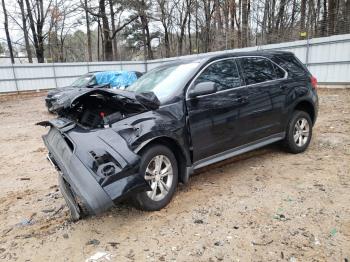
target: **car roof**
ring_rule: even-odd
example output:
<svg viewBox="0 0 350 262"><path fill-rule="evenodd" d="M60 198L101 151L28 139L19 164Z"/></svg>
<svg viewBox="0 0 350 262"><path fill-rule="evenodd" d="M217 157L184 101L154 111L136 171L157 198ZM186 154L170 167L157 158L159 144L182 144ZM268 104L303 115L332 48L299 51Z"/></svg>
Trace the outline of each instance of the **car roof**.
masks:
<svg viewBox="0 0 350 262"><path fill-rule="evenodd" d="M176 58L172 61L166 63L156 68L159 68L178 65L183 64L192 63L196 63L205 64L214 60L225 58L235 57L250 56L262 56L267 57L276 56L289 55L293 55L293 52L283 51L257 50L259 51L235 52L229 52L222 54L199 54L196 56L185 56Z"/></svg>

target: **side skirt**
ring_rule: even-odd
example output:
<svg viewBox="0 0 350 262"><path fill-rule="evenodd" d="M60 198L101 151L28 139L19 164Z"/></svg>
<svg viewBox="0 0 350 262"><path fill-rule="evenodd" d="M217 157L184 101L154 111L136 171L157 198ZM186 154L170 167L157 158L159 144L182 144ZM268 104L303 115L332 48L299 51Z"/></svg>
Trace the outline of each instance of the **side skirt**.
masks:
<svg viewBox="0 0 350 262"><path fill-rule="evenodd" d="M193 170L198 169L211 164L228 159L229 158L245 153L262 147L267 145L281 140L285 138L285 132L281 132L262 139L257 140L253 142L228 150L209 157L205 158L194 163L192 167Z"/></svg>

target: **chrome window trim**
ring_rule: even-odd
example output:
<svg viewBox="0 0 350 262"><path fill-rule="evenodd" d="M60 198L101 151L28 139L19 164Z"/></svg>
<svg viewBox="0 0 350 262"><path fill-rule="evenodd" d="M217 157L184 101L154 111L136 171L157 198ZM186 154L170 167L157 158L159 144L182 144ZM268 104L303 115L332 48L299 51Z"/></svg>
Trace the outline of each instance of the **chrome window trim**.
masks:
<svg viewBox="0 0 350 262"><path fill-rule="evenodd" d="M188 101L195 98L190 98L188 97L188 93L191 88L193 88L194 83L203 71L211 65L217 62L223 61L226 60L231 60L231 59L235 60L236 66L238 70L238 67L236 59L245 58L261 58L266 59L279 68L285 72L284 78L280 78L266 81L258 83L248 85L244 85L223 90L210 94L197 96L197 98L199 98L222 93L233 90L233 89L237 89L258 85L264 83L268 83L276 81L283 79L287 79L288 77L288 72L283 68L269 58L262 56L238 56L236 57L228 57L215 60L206 65L205 67L201 69L193 79L188 87L186 91L185 100Z"/></svg>

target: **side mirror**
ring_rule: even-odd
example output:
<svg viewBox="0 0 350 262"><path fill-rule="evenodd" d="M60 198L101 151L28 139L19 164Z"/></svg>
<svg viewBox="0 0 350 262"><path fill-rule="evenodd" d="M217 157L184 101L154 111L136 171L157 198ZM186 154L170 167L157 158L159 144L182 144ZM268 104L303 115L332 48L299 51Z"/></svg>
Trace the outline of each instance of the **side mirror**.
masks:
<svg viewBox="0 0 350 262"><path fill-rule="evenodd" d="M190 99L198 96L210 94L214 93L217 91L216 84L213 82L208 81L206 82L202 82L197 84L190 90L188 95Z"/></svg>

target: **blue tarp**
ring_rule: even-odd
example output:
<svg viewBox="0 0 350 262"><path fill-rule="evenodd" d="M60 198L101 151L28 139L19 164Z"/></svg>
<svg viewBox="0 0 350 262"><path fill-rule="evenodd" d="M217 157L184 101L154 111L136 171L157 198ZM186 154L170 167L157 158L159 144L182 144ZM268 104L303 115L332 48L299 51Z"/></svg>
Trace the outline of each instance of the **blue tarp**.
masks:
<svg viewBox="0 0 350 262"><path fill-rule="evenodd" d="M134 72L126 71L107 71L103 72L98 72L94 74L96 79L97 84L110 84L112 89L124 88L130 85L136 81L137 80L137 76Z"/></svg>

